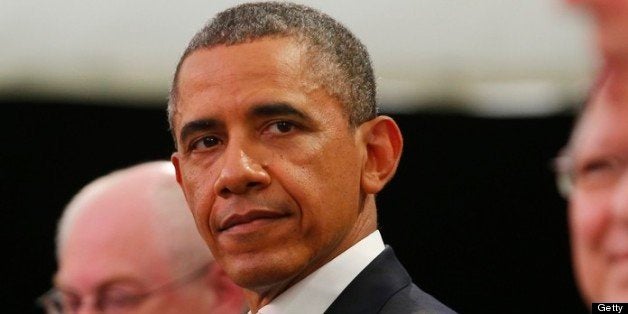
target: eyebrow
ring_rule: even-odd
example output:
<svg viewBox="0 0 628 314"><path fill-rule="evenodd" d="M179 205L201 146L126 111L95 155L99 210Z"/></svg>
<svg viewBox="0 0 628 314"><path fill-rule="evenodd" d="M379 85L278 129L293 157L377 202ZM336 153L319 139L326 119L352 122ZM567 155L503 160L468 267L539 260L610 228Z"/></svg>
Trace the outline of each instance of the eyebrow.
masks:
<svg viewBox="0 0 628 314"><path fill-rule="evenodd" d="M261 104L255 105L249 110L248 115L252 117L261 117L284 116L294 116L304 120L312 120L309 116L300 110L297 109L293 106L287 103L265 103Z"/></svg>
<svg viewBox="0 0 628 314"><path fill-rule="evenodd" d="M181 130L180 139L180 143L184 143L188 137L197 132L201 131L205 131L217 128L224 124L219 121L215 119L200 119L198 120L190 121L183 126Z"/></svg>

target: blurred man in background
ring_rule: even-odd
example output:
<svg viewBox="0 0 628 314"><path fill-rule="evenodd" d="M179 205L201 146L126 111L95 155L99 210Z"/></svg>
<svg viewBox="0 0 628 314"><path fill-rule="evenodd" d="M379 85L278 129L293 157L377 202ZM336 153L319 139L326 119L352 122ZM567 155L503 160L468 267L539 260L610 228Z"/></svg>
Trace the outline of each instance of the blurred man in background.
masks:
<svg viewBox="0 0 628 314"><path fill-rule="evenodd" d="M97 312L110 313L243 313L244 301L241 289L234 284L213 260L212 256L197 232L181 191L175 180L173 166L168 162L159 161L142 164L111 173L90 183L75 196L66 208L59 222L56 243L58 270L54 277L54 288L40 299L49 313L78 313Z"/></svg>
<svg viewBox="0 0 628 314"><path fill-rule="evenodd" d="M605 68L591 94L588 102L583 109L564 154L559 159L559 172L564 192L569 198L569 213L572 250L576 278L583 297L587 303L598 302L628 302L628 28L628 0L573 0L569 2L581 5L590 11L595 18L598 45L605 64Z"/></svg>
<svg viewBox="0 0 628 314"><path fill-rule="evenodd" d="M627 171L628 161L628 96L624 93L620 98L611 92L612 80L618 79L609 74L601 83L586 106L572 135L566 154L562 158L561 174L571 187L569 193L569 211L572 251L576 276L581 292L587 302L611 302L628 301L628 175Z"/></svg>

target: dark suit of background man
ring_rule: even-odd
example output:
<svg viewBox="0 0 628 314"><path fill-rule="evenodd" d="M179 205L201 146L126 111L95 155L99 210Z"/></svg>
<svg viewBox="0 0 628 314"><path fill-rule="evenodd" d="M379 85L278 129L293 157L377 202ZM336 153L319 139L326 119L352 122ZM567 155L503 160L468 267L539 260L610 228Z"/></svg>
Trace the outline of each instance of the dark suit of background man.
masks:
<svg viewBox="0 0 628 314"><path fill-rule="evenodd" d="M181 58L174 77L169 106L169 117L177 149L171 157L177 172L177 179L183 189L200 233L230 277L245 290L252 313L451 313L450 309L414 285L390 247L385 247L377 227L376 195L395 174L402 149L402 137L398 126L390 117L377 115L374 77L367 50L346 28L325 14L304 6L285 3L256 3L240 5L220 13L195 35Z"/></svg>

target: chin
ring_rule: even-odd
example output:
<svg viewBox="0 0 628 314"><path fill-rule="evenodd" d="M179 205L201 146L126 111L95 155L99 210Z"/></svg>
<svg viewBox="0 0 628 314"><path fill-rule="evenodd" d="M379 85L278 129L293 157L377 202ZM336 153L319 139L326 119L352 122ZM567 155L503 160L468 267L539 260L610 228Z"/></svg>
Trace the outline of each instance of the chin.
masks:
<svg viewBox="0 0 628 314"><path fill-rule="evenodd" d="M288 282L296 276L303 268L297 261L288 257L282 257L275 254L271 256L261 256L257 254L254 256L242 256L225 260L224 268L229 276L237 285L249 290L258 291L262 291L274 286L280 285Z"/></svg>

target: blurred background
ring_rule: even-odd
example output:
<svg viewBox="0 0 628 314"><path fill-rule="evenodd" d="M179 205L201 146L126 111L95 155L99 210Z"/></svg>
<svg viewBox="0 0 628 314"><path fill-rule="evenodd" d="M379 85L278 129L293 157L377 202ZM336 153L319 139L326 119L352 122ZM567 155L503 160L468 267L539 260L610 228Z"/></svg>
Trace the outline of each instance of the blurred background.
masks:
<svg viewBox="0 0 628 314"><path fill-rule="evenodd" d="M557 0L452 0L340 1L295 1L323 10L349 27L368 46L375 69L381 110L396 117L404 133L406 145L398 175L379 197L380 225L385 241L393 246L418 285L462 313L525 313L536 312L587 313L572 280L564 202L554 188L551 160L566 141L577 106L583 101L598 66L588 18ZM2 218L7 246L1 297L8 313L40 313L33 300L48 289L55 266L53 237L58 216L73 194L87 182L114 169L147 160L168 158L173 150L165 115L166 98L172 73L189 39L212 15L240 1L150 1L0 0L0 105L9 112L1 124L4 147L0 156Z"/></svg>

